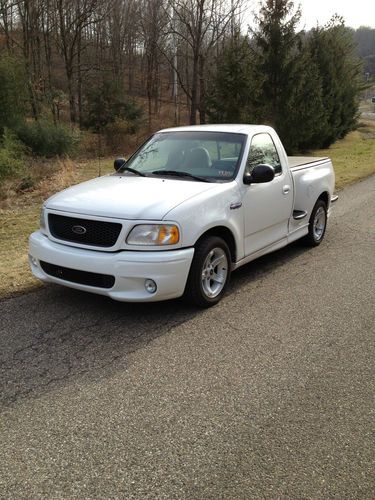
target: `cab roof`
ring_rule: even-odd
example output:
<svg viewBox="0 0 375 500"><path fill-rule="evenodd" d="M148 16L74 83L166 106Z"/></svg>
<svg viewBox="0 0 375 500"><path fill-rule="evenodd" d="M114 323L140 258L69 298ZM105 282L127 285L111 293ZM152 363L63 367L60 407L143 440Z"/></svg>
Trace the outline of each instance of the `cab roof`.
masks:
<svg viewBox="0 0 375 500"><path fill-rule="evenodd" d="M216 132L239 133L248 135L252 135L257 132L267 132L274 131L271 127L263 125L241 124L207 124L205 125L197 125L176 127L163 129L158 131L158 133L171 132L175 132L179 131L184 132L192 131L197 132L201 131L210 132L208 131Z"/></svg>

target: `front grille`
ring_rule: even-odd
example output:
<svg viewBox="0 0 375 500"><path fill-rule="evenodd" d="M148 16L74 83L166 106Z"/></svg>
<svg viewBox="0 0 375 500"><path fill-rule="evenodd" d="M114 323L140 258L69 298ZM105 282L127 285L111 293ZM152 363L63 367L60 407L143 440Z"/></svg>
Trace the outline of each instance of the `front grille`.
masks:
<svg viewBox="0 0 375 500"><path fill-rule="evenodd" d="M103 221L84 219L53 214L49 214L48 219L50 232L55 238L80 244L104 247L112 247L116 242L123 226L120 223L116 223Z"/></svg>
<svg viewBox="0 0 375 500"><path fill-rule="evenodd" d="M115 277L111 275L101 274L77 270L56 265L42 261L40 261L40 265L45 273L51 276L67 281L84 285L107 289L112 288L115 282Z"/></svg>

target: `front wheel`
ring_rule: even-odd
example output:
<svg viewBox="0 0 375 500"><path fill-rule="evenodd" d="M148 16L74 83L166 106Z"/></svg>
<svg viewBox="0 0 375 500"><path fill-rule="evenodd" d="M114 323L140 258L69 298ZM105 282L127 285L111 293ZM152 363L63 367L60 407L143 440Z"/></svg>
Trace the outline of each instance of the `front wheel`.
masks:
<svg viewBox="0 0 375 500"><path fill-rule="evenodd" d="M218 303L222 297L229 281L231 271L230 262L231 262L229 249L224 240L218 237L208 236L197 243L185 291L185 298L197 305L201 307L209 307Z"/></svg>
<svg viewBox="0 0 375 500"><path fill-rule="evenodd" d="M324 201L318 200L315 205L312 212L309 223L308 233L303 239L304 243L309 246L318 246L323 239L325 234L327 223L327 207Z"/></svg>

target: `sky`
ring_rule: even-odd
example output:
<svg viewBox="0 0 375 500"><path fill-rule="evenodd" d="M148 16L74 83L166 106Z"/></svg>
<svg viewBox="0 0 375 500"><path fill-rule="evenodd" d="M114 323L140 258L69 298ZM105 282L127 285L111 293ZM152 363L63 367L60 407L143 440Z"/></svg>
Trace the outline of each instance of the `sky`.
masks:
<svg viewBox="0 0 375 500"><path fill-rule="evenodd" d="M295 4L301 3L303 22L307 30L316 25L317 22L322 25L328 21L335 12L344 17L346 25L355 28L363 25L375 28L375 0L300 0L296 0Z"/></svg>
<svg viewBox="0 0 375 500"><path fill-rule="evenodd" d="M295 5L301 4L302 14L302 18L300 28L309 29L317 24L322 25L329 21L333 14L337 13L344 17L346 25L355 29L363 25L375 28L375 0L294 0ZM258 9L259 0L249 0L250 7L244 16L245 23L251 23L251 12Z"/></svg>

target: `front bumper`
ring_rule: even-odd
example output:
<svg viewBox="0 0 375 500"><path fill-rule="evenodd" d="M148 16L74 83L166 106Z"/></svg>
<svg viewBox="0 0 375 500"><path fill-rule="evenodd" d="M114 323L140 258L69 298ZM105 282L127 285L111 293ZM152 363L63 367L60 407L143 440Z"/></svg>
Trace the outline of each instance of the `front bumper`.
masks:
<svg viewBox="0 0 375 500"><path fill-rule="evenodd" d="M29 239L30 266L35 277L44 281L56 283L81 290L108 296L118 301L141 302L147 302L164 300L179 297L183 294L194 253L194 249L190 248L167 251L122 251L110 253L84 249L53 242L39 231L32 233ZM110 275L114 276L115 282L112 288L107 289L64 280L45 273L41 267L40 261L75 270ZM151 294L145 290L145 279L152 279L157 285L157 291Z"/></svg>

